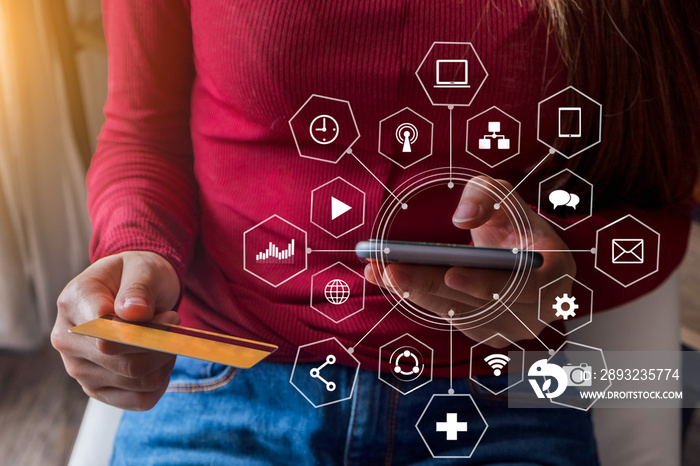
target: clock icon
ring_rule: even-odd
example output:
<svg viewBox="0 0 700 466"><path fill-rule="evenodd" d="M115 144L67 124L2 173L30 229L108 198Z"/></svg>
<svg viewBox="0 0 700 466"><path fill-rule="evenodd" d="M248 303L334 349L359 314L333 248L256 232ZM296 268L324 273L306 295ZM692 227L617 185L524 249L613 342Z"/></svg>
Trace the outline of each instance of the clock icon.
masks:
<svg viewBox="0 0 700 466"><path fill-rule="evenodd" d="M331 144L337 137L339 132L339 127L337 122L333 117L323 114L314 118L309 127L309 131L312 138L316 143L323 145Z"/></svg>

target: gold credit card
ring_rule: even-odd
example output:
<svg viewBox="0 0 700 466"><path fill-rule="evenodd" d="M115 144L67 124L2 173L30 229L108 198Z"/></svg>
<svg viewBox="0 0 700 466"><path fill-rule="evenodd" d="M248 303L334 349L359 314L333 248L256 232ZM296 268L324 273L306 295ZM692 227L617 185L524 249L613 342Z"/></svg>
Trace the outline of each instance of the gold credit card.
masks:
<svg viewBox="0 0 700 466"><path fill-rule="evenodd" d="M275 345L175 325L145 322L126 322L112 313L69 329L70 332L99 338L115 342L178 355L190 357L245 369L252 367L277 349Z"/></svg>

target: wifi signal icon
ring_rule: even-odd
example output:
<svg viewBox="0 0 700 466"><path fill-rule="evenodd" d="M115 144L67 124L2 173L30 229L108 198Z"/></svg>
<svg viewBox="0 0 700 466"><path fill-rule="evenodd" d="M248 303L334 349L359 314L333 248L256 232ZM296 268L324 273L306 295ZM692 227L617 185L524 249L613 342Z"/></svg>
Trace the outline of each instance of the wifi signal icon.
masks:
<svg viewBox="0 0 700 466"><path fill-rule="evenodd" d="M501 371L507 364L510 360L510 358L504 355L500 354L493 354L484 358L484 360L493 370L495 376L501 376Z"/></svg>

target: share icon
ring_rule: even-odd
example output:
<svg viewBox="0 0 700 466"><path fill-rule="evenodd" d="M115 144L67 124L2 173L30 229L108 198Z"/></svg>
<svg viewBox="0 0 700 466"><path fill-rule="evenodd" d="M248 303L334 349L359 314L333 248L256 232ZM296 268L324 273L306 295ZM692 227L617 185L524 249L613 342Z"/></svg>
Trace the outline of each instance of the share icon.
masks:
<svg viewBox="0 0 700 466"><path fill-rule="evenodd" d="M334 382L325 380L320 374L321 370L328 365L333 365L336 361L336 357L331 354L326 357L326 361L318 367L310 369L310 377L318 379L324 383L327 391L331 392L336 389L336 385Z"/></svg>

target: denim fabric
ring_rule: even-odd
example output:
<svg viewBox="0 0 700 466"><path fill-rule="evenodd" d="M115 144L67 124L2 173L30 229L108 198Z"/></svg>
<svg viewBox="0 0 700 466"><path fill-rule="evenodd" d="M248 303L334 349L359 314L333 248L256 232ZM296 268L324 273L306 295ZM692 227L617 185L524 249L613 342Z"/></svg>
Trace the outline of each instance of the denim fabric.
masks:
<svg viewBox="0 0 700 466"><path fill-rule="evenodd" d="M471 459L434 459L416 429L416 424L433 394L447 394L450 380L436 379L405 397L378 379L376 372L360 370L352 399L315 409L290 383L292 364L261 363L247 371L185 358L178 358L168 391L153 410L141 413L126 412L117 435L112 461L116 465L378 465L390 464L399 465L598 465L598 460L590 417L587 413L571 409L508 409L505 402L473 393L467 380L454 380L455 394L470 394L489 425ZM471 453L471 446L464 443L467 433L461 433L459 441L445 441L444 433L435 433L434 423L427 413L422 422L430 428L436 456L464 456ZM339 390L351 388L355 371L345 367L332 373ZM461 403L470 402L464 397L435 397L438 401L458 411ZM468 420L469 435L476 435L481 422L477 415L464 415L460 420ZM296 369L307 372L319 364L302 364ZM483 384L496 383L482 377ZM327 392L330 400L334 393Z"/></svg>

